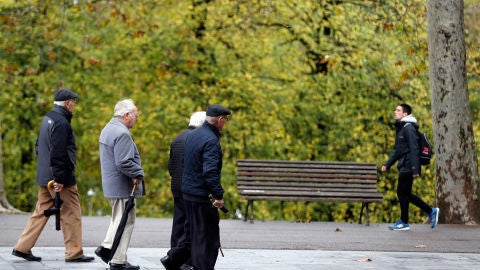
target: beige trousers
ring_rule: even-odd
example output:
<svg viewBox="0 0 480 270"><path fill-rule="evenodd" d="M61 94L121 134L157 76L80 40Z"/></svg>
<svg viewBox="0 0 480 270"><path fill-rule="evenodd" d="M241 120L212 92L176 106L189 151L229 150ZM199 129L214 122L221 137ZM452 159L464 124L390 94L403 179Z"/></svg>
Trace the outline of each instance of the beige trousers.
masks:
<svg viewBox="0 0 480 270"><path fill-rule="evenodd" d="M127 263L127 252L129 245L134 226L136 215L136 207L134 207L129 213L124 231L118 247L110 263L119 264L123 264ZM116 232L125 209L125 206L128 200L129 199L110 199L109 201L112 208L112 213L110 222L108 230L105 238L102 244L103 248L111 248L113 243Z"/></svg>
<svg viewBox="0 0 480 270"><path fill-rule="evenodd" d="M60 193L61 198L63 201L60 212L60 222L64 240L65 250L65 259L75 259L83 256L82 239L81 209L77 185L66 187L64 187ZM44 211L54 206L54 202L51 194L46 187L41 187L40 185L38 193L38 200L34 211L27 224L14 249L24 253L31 254L31 250L34 246L45 226L49 218L49 217L44 216ZM55 228L53 227L46 229L55 230Z"/></svg>

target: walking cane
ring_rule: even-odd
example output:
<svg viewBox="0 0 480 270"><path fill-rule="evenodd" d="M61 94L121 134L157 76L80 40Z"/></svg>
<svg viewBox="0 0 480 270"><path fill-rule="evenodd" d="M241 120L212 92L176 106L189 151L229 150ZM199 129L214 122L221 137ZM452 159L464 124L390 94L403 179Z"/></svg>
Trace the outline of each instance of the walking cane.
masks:
<svg viewBox="0 0 480 270"><path fill-rule="evenodd" d="M226 213L230 210L223 205L221 208L219 208L222 212ZM210 201L212 202L212 208L213 206L214 208L213 203L215 200L215 198L213 198L212 194L209 194ZM221 254L223 258L224 256L224 254L220 243L219 250Z"/></svg>
<svg viewBox="0 0 480 270"><path fill-rule="evenodd" d="M61 230L60 219L60 212L61 206L63 202L60 197L60 193L59 192L55 192L55 194L52 194L51 190L53 185L56 181L52 180L48 182L47 187L48 190L54 201L54 206L49 209L45 210L44 209L44 214L46 217L50 217L51 215L55 215L56 219L55 223L57 231Z"/></svg>

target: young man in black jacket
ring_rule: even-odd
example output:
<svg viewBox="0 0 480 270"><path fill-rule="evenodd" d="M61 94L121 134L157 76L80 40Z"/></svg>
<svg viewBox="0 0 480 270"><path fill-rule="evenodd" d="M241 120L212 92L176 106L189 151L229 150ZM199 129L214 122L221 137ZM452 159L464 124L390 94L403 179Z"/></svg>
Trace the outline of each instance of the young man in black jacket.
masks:
<svg viewBox="0 0 480 270"><path fill-rule="evenodd" d="M386 163L380 168L383 172L387 171L394 163L398 161L397 167L399 171L397 190L397 196L400 202L401 214L401 219L393 225L389 226L389 230L410 230L408 211L410 202L423 210L428 216L431 223L431 229L436 227L438 220L439 208L433 208L428 205L420 198L412 193L413 180L421 175L421 171L419 155L418 132L418 127L416 118L411 115L412 109L408 104L400 104L395 109L394 114L396 133L395 144L394 149Z"/></svg>

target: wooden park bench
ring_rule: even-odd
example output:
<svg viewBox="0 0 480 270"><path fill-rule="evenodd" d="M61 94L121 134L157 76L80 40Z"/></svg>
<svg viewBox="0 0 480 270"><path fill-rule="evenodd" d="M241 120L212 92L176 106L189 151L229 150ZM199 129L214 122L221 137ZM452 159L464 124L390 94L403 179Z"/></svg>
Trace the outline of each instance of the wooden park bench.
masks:
<svg viewBox="0 0 480 270"><path fill-rule="evenodd" d="M244 219L246 222L250 207L250 220L253 224L253 202L263 200L277 201L334 202L362 202L360 213L359 224L362 223L363 210L365 209L366 225L369 225L369 202L382 202L382 194L377 191L377 171L376 164L370 163L315 161L256 160L250 159L239 159L236 164L237 168L237 191L247 202Z"/></svg>

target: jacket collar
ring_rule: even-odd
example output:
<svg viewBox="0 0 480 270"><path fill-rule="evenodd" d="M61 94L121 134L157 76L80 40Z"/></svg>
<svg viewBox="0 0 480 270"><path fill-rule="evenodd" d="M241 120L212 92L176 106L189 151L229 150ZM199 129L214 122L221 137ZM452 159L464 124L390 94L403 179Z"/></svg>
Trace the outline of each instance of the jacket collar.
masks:
<svg viewBox="0 0 480 270"><path fill-rule="evenodd" d="M74 115L65 108L65 107L57 105L54 105L54 109L53 107L52 111L56 112L65 116L69 123L70 123L73 116Z"/></svg>

